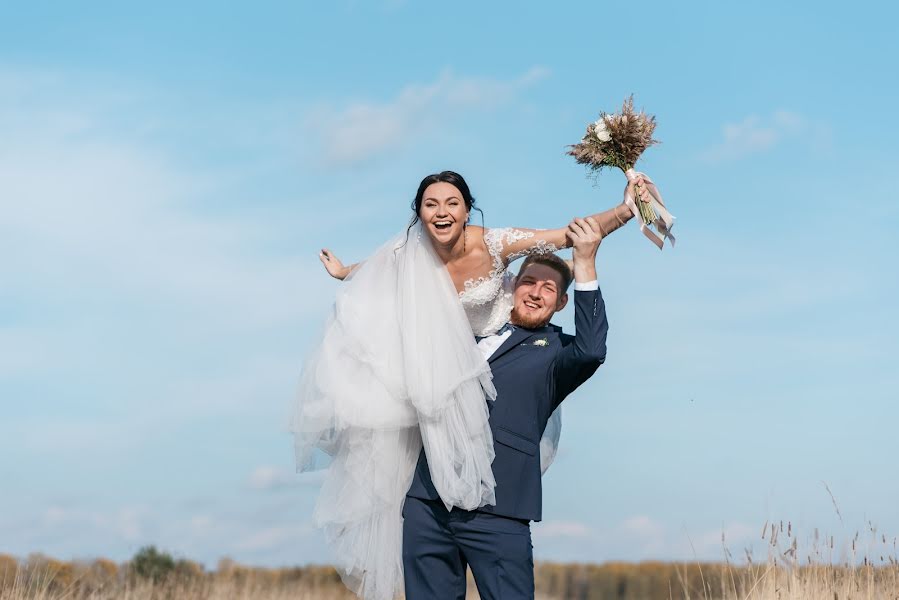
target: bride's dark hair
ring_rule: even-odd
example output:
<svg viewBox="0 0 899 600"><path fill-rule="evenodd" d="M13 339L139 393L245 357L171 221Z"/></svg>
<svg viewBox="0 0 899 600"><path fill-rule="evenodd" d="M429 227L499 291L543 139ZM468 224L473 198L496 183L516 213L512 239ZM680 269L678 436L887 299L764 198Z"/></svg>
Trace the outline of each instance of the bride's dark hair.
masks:
<svg viewBox="0 0 899 600"><path fill-rule="evenodd" d="M407 230L407 234L415 224L419 222L419 215L425 190L432 184L440 182L448 183L454 186L461 192L463 200L468 211L475 210L481 213L483 225L483 211L479 208L475 206L475 199L471 193L467 183L461 175L455 172L446 170L439 173L427 175L421 182L411 207L414 212L414 216Z"/></svg>

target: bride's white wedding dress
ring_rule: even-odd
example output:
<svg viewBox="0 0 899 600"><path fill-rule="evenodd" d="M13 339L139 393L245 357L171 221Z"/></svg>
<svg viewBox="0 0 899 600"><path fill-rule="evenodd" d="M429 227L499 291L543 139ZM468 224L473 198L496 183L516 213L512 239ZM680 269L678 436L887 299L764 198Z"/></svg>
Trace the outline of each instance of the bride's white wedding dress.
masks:
<svg viewBox="0 0 899 600"><path fill-rule="evenodd" d="M489 335L507 322L512 306L512 281L506 269L507 261L531 253L542 253L557 250L530 230L488 229L484 236L494 267L486 276L468 282L459 294L420 223L380 248L349 276L339 290L321 340L304 365L296 406L291 421L299 471L328 466L312 519L324 531L346 586L367 600L388 600L402 593L402 506L420 450L425 449L433 482L445 506L471 510L495 502L493 474L490 467L494 454L486 401L496 397L488 364L471 335ZM557 444L560 421L554 414L541 445L542 467L549 466ZM503 260L503 246L529 238L535 238L527 249Z"/></svg>

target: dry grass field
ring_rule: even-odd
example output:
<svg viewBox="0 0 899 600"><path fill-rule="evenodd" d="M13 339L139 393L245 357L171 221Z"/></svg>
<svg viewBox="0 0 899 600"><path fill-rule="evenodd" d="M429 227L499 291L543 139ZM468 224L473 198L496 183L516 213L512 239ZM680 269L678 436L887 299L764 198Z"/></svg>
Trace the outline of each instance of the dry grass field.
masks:
<svg viewBox="0 0 899 600"><path fill-rule="evenodd" d="M896 539L878 533L872 525L866 535L857 534L841 548L831 538L814 535L806 546L797 539L789 523L766 524L762 534L767 544L767 557L758 562L747 552L738 565L725 548L723 563L671 563L667 562L607 563L602 565L537 563L535 575L537 598L543 600L668 600L841 600L846 599L899 600L899 564L896 553ZM345 590L334 568L324 566L272 569L241 566L224 558L212 572L189 560L177 560L152 548L144 548L128 563L119 564L103 559L86 562L62 562L38 554L22 559L0 554L0 600L339 600L355 598ZM470 580L468 598L479 597Z"/></svg>

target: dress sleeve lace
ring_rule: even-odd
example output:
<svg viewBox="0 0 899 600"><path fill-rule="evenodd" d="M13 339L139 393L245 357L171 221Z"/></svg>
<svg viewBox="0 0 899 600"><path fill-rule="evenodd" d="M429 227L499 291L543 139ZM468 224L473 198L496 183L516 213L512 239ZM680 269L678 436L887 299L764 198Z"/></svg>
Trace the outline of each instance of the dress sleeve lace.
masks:
<svg viewBox="0 0 899 600"><path fill-rule="evenodd" d="M504 269L507 265L516 259L531 255L538 255L556 252L560 249L557 245L547 238L545 230L506 228L489 229L484 236L484 240L493 259L495 269L499 264Z"/></svg>

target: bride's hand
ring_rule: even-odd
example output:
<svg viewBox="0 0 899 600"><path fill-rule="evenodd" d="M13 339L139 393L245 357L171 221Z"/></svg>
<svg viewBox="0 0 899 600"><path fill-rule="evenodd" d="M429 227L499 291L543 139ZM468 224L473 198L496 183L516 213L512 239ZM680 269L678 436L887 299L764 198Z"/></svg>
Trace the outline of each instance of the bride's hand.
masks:
<svg viewBox="0 0 899 600"><path fill-rule="evenodd" d="M327 249L322 249L319 255L320 260L329 274L336 279L343 280L348 273L349 269L346 268L340 260Z"/></svg>
<svg viewBox="0 0 899 600"><path fill-rule="evenodd" d="M636 198L645 203L650 203L651 197L646 188L642 175L638 175L636 178L628 183L628 187L631 194Z"/></svg>

